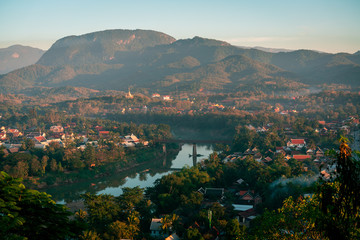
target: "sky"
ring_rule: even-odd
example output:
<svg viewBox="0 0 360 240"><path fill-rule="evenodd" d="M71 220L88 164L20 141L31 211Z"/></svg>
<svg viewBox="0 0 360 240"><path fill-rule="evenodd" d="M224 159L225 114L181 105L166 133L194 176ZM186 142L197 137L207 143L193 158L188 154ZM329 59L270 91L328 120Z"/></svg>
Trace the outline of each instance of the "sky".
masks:
<svg viewBox="0 0 360 240"><path fill-rule="evenodd" d="M332 53L344 52L353 53L360 50L360 0L214 0L97 0L0 0L0 48L5 48L12 45L18 44L40 48L46 50L58 39L71 35L81 35L86 33L111 29L142 29L159 31L167 34L177 39L185 39L197 36L225 41L233 45L251 47L259 46L272 48L299 49L309 49Z"/></svg>

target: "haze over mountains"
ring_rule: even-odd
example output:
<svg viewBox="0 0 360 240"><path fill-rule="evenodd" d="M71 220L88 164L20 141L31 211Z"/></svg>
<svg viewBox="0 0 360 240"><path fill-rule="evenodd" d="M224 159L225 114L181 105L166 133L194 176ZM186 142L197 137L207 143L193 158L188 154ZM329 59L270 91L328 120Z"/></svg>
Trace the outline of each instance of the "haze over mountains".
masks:
<svg viewBox="0 0 360 240"><path fill-rule="evenodd" d="M12 71L32 64L38 61L45 51L37 48L34 48L26 46L16 45L14 45L7 48L4 48L0 49L0 74L5 74Z"/></svg>
<svg viewBox="0 0 360 240"><path fill-rule="evenodd" d="M0 76L1 93L32 92L26 88L41 87L62 87L66 86L83 87L98 90L127 90L129 86L136 88L147 88L153 91L166 92L178 90L195 92L200 89L212 91L224 91L228 92L255 89L267 91L289 91L298 90L324 84L340 84L357 89L360 85L360 55L343 53L335 54L323 53L307 50L301 50L286 52L268 52L257 49L249 49L233 46L225 42L197 37L190 39L177 40L166 34L149 30L108 30L77 36L71 36L60 39L47 51L43 54L37 63Z"/></svg>

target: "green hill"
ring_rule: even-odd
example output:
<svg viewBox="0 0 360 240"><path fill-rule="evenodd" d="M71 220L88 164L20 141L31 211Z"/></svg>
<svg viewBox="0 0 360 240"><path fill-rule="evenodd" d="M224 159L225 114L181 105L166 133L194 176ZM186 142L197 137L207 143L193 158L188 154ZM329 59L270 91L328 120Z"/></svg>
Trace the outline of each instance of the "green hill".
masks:
<svg viewBox="0 0 360 240"><path fill-rule="evenodd" d="M57 41L40 59L37 64L22 68L5 75L0 76L1 93L15 92L30 87L61 87L68 86L89 88L99 90L127 90L129 86L137 88L154 88L158 91L185 90L196 91L202 88L217 91L236 91L256 89L261 89L267 91L291 91L313 86L337 84L342 84L348 87L360 87L360 54L335 54L323 53L307 50L300 50L288 52L267 52L256 49L247 49L234 46L222 41L197 37L190 39L176 40L167 34L146 30L109 30L82 35L66 37Z"/></svg>
<svg viewBox="0 0 360 240"><path fill-rule="evenodd" d="M74 65L78 65L102 63L113 59L116 53L130 51L137 51L147 47L164 44L170 44L176 40L172 37L163 33L147 30L105 30L107 31L96 32L78 36L71 36L63 38L55 42L51 48L42 56L38 62L38 64L51 66L56 65L63 65L67 64Z"/></svg>

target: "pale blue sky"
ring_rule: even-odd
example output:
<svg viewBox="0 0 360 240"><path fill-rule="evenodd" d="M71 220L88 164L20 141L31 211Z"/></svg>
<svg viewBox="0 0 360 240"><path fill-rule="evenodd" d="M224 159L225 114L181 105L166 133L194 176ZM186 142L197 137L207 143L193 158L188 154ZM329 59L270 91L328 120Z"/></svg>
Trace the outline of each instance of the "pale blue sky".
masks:
<svg viewBox="0 0 360 240"><path fill-rule="evenodd" d="M47 49L57 40L65 36L82 34L109 29L150 29L166 33L178 39L190 38L197 36L222 40L238 46L257 46L294 49L310 49L328 52L347 52L351 53L360 50L360 0L211 0L126 0L102 0L98 1L90 0L0 0L0 49L15 44L20 44Z"/></svg>

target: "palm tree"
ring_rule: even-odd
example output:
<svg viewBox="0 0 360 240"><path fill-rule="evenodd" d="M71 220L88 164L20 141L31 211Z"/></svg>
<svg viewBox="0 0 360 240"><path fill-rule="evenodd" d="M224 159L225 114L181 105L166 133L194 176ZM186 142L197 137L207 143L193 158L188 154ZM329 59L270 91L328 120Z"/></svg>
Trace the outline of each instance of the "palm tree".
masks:
<svg viewBox="0 0 360 240"><path fill-rule="evenodd" d="M168 234L171 229L177 221L179 218L179 216L175 214L171 214L173 215L166 215L162 218L161 219L161 228L164 233Z"/></svg>

